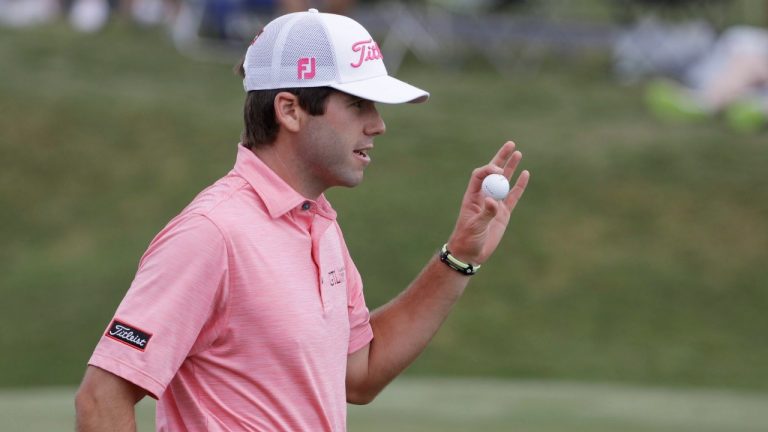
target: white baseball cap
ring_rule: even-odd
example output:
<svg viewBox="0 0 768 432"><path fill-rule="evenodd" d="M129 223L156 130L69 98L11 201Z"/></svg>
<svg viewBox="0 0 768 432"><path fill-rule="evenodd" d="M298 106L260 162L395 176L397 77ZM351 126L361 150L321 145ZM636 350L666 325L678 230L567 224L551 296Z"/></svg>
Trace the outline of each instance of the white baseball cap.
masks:
<svg viewBox="0 0 768 432"><path fill-rule="evenodd" d="M267 24L248 49L244 61L245 78L243 82L246 91L272 89L327 86L361 98L383 103L425 102L429 97L429 93L388 75L378 46L365 28L355 21L345 16L318 12L315 8L304 12L292 13L279 17Z"/></svg>

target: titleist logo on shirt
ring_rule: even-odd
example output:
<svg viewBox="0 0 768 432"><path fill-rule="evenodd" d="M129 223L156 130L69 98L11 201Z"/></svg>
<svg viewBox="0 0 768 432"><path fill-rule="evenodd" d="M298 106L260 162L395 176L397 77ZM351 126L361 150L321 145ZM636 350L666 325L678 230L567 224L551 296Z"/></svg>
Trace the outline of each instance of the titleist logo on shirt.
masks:
<svg viewBox="0 0 768 432"><path fill-rule="evenodd" d="M144 351L152 335L115 319L110 326L105 335L106 336L112 339L130 346L139 350Z"/></svg>

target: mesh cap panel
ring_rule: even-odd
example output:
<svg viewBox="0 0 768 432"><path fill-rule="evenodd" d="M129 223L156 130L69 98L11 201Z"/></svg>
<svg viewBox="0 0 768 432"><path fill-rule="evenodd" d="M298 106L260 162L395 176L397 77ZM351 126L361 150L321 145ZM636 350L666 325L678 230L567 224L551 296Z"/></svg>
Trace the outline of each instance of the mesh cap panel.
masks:
<svg viewBox="0 0 768 432"><path fill-rule="evenodd" d="M325 85L338 79L334 53L324 27L315 16L308 15L291 26L284 44L284 49L282 53L279 82L284 83L296 83L301 80L301 85ZM301 58L315 59L314 77L310 81L298 79L297 66Z"/></svg>
<svg viewBox="0 0 768 432"><path fill-rule="evenodd" d="M290 22L290 16L283 16L268 24L260 35L259 34L247 51L245 68L248 84L252 87L262 89L274 88L272 84L272 72L273 54L276 42L284 26Z"/></svg>

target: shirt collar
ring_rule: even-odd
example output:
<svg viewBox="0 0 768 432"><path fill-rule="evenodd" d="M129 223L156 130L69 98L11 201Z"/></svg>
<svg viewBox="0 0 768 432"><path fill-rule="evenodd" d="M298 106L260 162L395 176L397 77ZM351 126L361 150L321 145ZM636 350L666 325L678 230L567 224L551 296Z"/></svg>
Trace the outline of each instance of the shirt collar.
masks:
<svg viewBox="0 0 768 432"><path fill-rule="evenodd" d="M234 171L247 181L263 201L271 217L278 218L292 210L301 207L306 202L311 203L311 210L328 219L335 220L337 214L323 194L316 201L307 199L296 191L250 150L239 143Z"/></svg>

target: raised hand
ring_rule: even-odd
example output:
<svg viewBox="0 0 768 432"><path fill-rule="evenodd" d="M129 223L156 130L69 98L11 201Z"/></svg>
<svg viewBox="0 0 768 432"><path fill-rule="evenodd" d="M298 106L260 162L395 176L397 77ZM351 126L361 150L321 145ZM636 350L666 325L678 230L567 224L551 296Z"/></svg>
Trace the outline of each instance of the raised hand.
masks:
<svg viewBox="0 0 768 432"><path fill-rule="evenodd" d="M501 174L510 179L515 172L522 158L522 153L515 150L515 143L509 140L498 151L489 164L478 168L473 171L466 191L464 195L456 225L448 241L448 248L457 259L474 264L481 264L487 260L497 247L507 227L512 212L526 189L530 176L528 171L524 170L518 177L506 198L500 202L484 195L481 190L482 180L490 174Z"/></svg>

